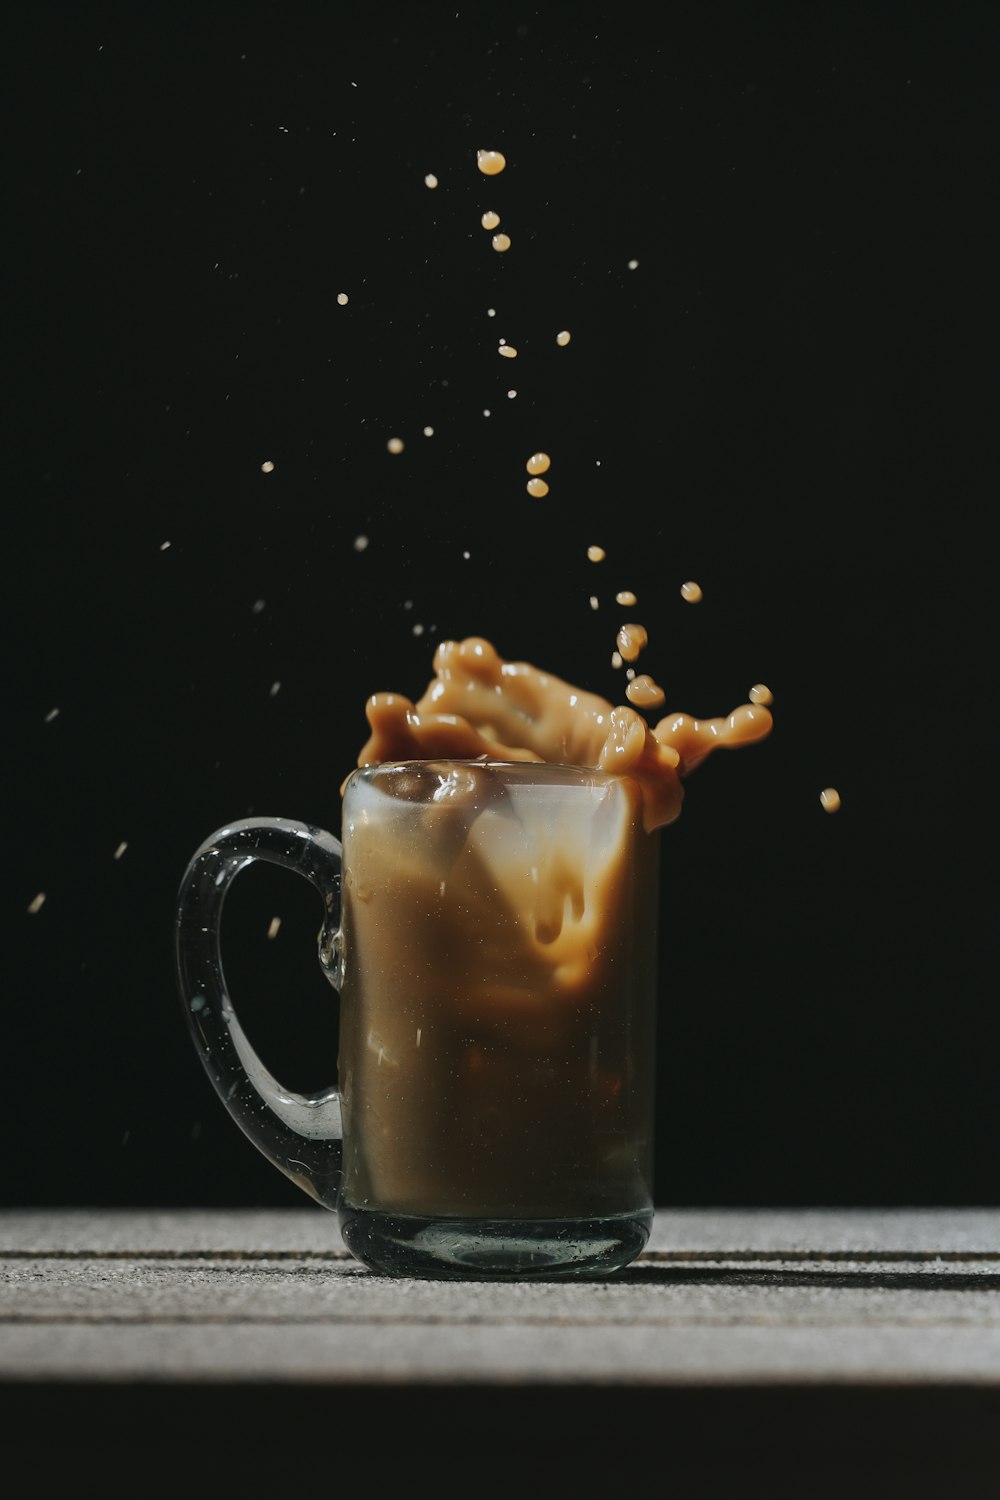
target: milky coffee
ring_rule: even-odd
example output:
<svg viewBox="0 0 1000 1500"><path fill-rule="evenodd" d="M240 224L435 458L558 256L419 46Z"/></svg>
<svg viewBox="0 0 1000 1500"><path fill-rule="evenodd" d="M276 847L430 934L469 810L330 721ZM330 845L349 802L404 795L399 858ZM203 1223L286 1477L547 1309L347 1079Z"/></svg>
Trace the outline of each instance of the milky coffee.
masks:
<svg viewBox="0 0 1000 1500"><path fill-rule="evenodd" d="M367 701L370 736L345 787L340 1085L345 1129L344 1207L350 1244L352 1212L522 1220L635 1214L651 1208L660 830L679 815L685 775L715 748L748 744L767 735L772 720L766 707L746 704L725 719L702 721L674 713L651 728L633 708L614 705L525 663L505 662L489 642L475 637L438 646L434 677L419 700L378 692Z"/></svg>

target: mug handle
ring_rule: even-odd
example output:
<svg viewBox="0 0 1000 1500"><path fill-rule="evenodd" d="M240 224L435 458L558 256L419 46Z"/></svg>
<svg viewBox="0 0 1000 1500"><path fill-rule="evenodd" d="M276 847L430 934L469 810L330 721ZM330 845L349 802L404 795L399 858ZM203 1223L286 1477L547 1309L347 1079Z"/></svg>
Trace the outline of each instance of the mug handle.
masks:
<svg viewBox="0 0 1000 1500"><path fill-rule="evenodd" d="M340 840L317 826L282 818L247 818L227 824L205 840L192 857L180 883L176 912L176 972L181 1002L202 1063L223 1104L249 1139L279 1170L323 1206L334 1211L338 1207L342 1161L341 1098L336 1084L315 1094L301 1095L284 1088L264 1066L238 1021L226 986L221 955L220 926L225 895L238 872L260 859L291 870L307 879L321 895L326 913L318 936L319 960L327 979L339 993L342 972L341 903L342 846Z"/></svg>

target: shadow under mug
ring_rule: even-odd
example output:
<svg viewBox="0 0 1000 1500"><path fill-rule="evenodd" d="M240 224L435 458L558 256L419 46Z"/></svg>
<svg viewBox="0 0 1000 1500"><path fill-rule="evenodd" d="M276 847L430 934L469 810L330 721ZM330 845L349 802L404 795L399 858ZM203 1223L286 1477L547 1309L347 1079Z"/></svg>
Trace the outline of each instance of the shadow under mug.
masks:
<svg viewBox="0 0 1000 1500"><path fill-rule="evenodd" d="M211 1082L235 1122L274 1165L338 1218L344 1242L359 1261L375 1271L404 1276L513 1279L604 1275L620 1269L641 1253L651 1229L657 987L659 834L644 831L640 790L633 781L584 768L544 764L440 759L379 764L352 772L342 792L341 837L293 819L249 817L221 827L196 850L180 883L176 916L177 983L191 1034ZM250 1045L227 990L219 941L223 902L235 875L258 859L286 867L310 881L324 902L318 961L340 998L339 1048L329 1088L307 1096L282 1087Z"/></svg>

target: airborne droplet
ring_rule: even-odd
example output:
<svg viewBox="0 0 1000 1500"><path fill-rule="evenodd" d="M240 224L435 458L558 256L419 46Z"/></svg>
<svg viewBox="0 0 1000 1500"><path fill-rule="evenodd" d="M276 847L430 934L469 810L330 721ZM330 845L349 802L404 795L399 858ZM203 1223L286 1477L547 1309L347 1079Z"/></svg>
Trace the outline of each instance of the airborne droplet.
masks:
<svg viewBox="0 0 1000 1500"><path fill-rule="evenodd" d="M506 158L501 152L493 150L478 150L477 155L477 165L480 172L488 176L493 176L502 172L506 165Z"/></svg>
<svg viewBox="0 0 1000 1500"><path fill-rule="evenodd" d="M630 623L624 625L619 629L616 640L617 647L623 659L630 662L636 660L642 650L648 644L648 631L640 624Z"/></svg>

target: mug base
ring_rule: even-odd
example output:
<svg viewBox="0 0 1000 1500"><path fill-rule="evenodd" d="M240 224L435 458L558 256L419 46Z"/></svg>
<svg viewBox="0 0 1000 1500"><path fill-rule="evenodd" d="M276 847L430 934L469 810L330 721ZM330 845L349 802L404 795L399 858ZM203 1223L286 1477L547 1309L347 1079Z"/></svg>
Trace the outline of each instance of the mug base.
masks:
<svg viewBox="0 0 1000 1500"><path fill-rule="evenodd" d="M611 1275L631 1263L646 1246L653 1222L653 1209L601 1217L528 1220L463 1217L419 1217L358 1208L341 1202L338 1218L343 1240L356 1259L374 1271L398 1277L502 1280L569 1279Z"/></svg>

